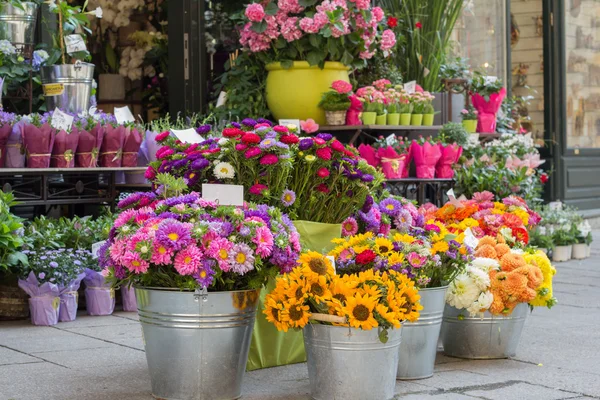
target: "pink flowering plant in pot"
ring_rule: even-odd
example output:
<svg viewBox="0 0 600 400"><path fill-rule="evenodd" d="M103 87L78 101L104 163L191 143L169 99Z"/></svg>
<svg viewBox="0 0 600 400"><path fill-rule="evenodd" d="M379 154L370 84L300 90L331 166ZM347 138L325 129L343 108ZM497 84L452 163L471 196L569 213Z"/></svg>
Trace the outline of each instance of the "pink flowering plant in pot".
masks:
<svg viewBox="0 0 600 400"><path fill-rule="evenodd" d="M352 84L342 80L337 80L332 83L331 90L324 92L319 103L319 107L325 111L326 120L328 125L344 125L346 118L346 113L351 104L349 97L352 93Z"/></svg>

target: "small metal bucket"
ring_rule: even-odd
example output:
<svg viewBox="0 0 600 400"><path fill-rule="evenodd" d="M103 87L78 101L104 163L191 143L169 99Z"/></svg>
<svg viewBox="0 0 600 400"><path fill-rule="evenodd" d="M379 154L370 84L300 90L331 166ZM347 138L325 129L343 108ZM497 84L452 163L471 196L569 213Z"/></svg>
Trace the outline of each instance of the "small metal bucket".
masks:
<svg viewBox="0 0 600 400"><path fill-rule="evenodd" d="M68 64L45 66L41 68L41 72L42 86L46 101L47 109L51 111L58 107L60 110L76 114L89 109L89 103L92 89L94 65L88 63L78 62L75 64Z"/></svg>
<svg viewBox="0 0 600 400"><path fill-rule="evenodd" d="M17 47L36 44L34 37L37 17L38 5L32 2L22 2L23 10L7 3L0 3L0 40L7 40Z"/></svg>
<svg viewBox="0 0 600 400"><path fill-rule="evenodd" d="M525 302L517 305L511 314L507 316L494 316L488 312L484 313L483 318L469 316L468 312L446 305L444 312L441 336L444 348L444 353L449 356L471 359L497 359L515 356L528 311L528 306Z"/></svg>
<svg viewBox="0 0 600 400"><path fill-rule="evenodd" d="M177 400L214 400L236 399L241 396L242 385L255 318L259 290L205 293L155 288L144 288L136 287L139 319L141 323L147 360L151 380L153 396L160 399Z"/></svg>
<svg viewBox="0 0 600 400"><path fill-rule="evenodd" d="M312 398L318 400L346 399L361 400L385 400L394 398L395 378L398 361L398 350L401 341L402 329L394 330L388 330L389 338L388 342L384 344L379 339L379 329L365 331L358 329L317 324L309 324L304 329L304 340L308 362L308 371Z"/></svg>
<svg viewBox="0 0 600 400"><path fill-rule="evenodd" d="M424 307L417 322L412 323L408 322L403 323L402 330L402 340L399 352L399 362L397 372L397 379L421 379L430 377L433 375L438 343L445 303L445 295L447 286L427 289L420 289L419 293L421 297L420 302Z"/></svg>

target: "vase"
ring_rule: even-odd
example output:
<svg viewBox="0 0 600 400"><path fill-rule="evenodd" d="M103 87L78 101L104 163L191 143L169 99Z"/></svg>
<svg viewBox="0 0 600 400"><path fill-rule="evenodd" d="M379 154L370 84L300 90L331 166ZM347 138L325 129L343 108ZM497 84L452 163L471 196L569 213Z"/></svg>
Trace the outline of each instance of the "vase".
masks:
<svg viewBox="0 0 600 400"><path fill-rule="evenodd" d="M445 303L445 295L447 286L442 287L422 289L419 290L420 299L420 303L423 307L420 313L419 320L413 323L404 322L402 326L402 339L399 350L399 360L397 372L397 379L407 380L412 379L424 379L432 376L434 372L434 368Z"/></svg>
<svg viewBox="0 0 600 400"><path fill-rule="evenodd" d="M344 125L346 120L346 111L325 111L325 114L327 125L331 125L336 126Z"/></svg>
<svg viewBox="0 0 600 400"><path fill-rule="evenodd" d="M98 89L98 100L105 101L120 101L124 100L126 95L125 86L125 77L119 74L99 74Z"/></svg>
<svg viewBox="0 0 600 400"><path fill-rule="evenodd" d="M304 341L307 353L307 362L311 396L315 400L348 399L375 400L386 400L394 397L399 350L401 339L402 329L388 330L388 343L382 343L379 338L380 329L362 330L354 328L332 326L317 324L309 324L303 329Z"/></svg>
<svg viewBox="0 0 600 400"><path fill-rule="evenodd" d="M572 257L573 259L577 259L579 260L587 258L587 245L584 243L580 243L578 244L574 244L572 247Z"/></svg>
<svg viewBox="0 0 600 400"><path fill-rule="evenodd" d="M328 91L334 81L339 80L349 82L348 67L339 62L325 62L323 70L317 66L311 66L305 61L294 61L292 67L285 69L279 62L267 64L266 69L268 73L266 81L266 98L268 107L276 120L283 119L296 119L305 120L311 118L321 125L326 124L325 112L318 105L323 93Z"/></svg>
<svg viewBox="0 0 600 400"><path fill-rule="evenodd" d="M444 311L441 336L445 354L452 357L471 359L496 359L513 357L516 353L528 311L528 304L521 303L516 306L511 314L506 316L495 316L486 311L482 316L470 317L468 312L446 305Z"/></svg>
<svg viewBox="0 0 600 400"><path fill-rule="evenodd" d="M416 126L422 126L423 118L423 114L412 114L411 117L411 124L409 125Z"/></svg>
<svg viewBox="0 0 600 400"><path fill-rule="evenodd" d="M89 104L92 88L94 65L88 63L78 62L74 64L69 64L46 66L41 67L40 71L43 91L46 101L46 106L48 110L54 110L56 107L63 111L76 114L89 111Z"/></svg>
<svg viewBox="0 0 600 400"><path fill-rule="evenodd" d="M567 261L571 259L572 249L572 245L567 245L569 246L555 246L553 250L552 257L552 261L556 262L560 262Z"/></svg>
<svg viewBox="0 0 600 400"><path fill-rule="evenodd" d="M15 47L21 48L27 45L31 45L35 44L35 31L38 7L37 3L31 2L21 2L22 9L10 4L10 2L2 2L0 5L0 40L7 40L12 43Z"/></svg>
<svg viewBox="0 0 600 400"><path fill-rule="evenodd" d="M377 116L377 112L362 112L361 114L361 118L363 125L375 125Z"/></svg>
<svg viewBox="0 0 600 400"><path fill-rule="evenodd" d="M153 396L160 399L195 400L236 399L241 396L242 385L259 294L259 290L203 293L199 288L194 292L175 289L168 289L136 287L139 319L142 327L143 339L151 383Z"/></svg>
<svg viewBox="0 0 600 400"><path fill-rule="evenodd" d="M423 120L422 122L423 126L433 126L434 118L434 114L424 114L423 116Z"/></svg>
<svg viewBox="0 0 600 400"><path fill-rule="evenodd" d="M383 115L378 115L376 116L375 125L386 125L387 123L387 115L385 114L381 114Z"/></svg>
<svg viewBox="0 0 600 400"><path fill-rule="evenodd" d="M477 120L463 120L462 123L462 125L468 133L476 133L477 127Z"/></svg>
<svg viewBox="0 0 600 400"><path fill-rule="evenodd" d="M398 126L400 123L400 114L398 113L390 113L392 114L387 114L387 125L396 126Z"/></svg>
<svg viewBox="0 0 600 400"><path fill-rule="evenodd" d="M401 114L400 115L400 125L403 126L409 126L411 123L411 115L413 114L407 113L403 113Z"/></svg>

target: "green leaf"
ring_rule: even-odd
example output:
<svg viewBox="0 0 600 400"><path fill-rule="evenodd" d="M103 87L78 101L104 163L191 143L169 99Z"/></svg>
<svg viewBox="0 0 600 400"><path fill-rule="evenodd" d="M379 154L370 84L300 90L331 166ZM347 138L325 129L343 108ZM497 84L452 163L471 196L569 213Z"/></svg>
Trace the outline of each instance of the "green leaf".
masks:
<svg viewBox="0 0 600 400"><path fill-rule="evenodd" d="M389 337L387 329L383 329L379 334L379 338L380 342L385 344L386 343L388 342Z"/></svg>
<svg viewBox="0 0 600 400"><path fill-rule="evenodd" d="M257 23L252 23L251 30L257 33L262 33L267 29L267 25L266 21L262 21Z"/></svg>
<svg viewBox="0 0 600 400"><path fill-rule="evenodd" d="M282 60L281 63L282 68L287 69L291 68L293 65L293 61L291 60Z"/></svg>
<svg viewBox="0 0 600 400"><path fill-rule="evenodd" d="M340 61L343 64L347 66L351 65L354 59L354 57L348 51L344 51L344 53Z"/></svg>
<svg viewBox="0 0 600 400"><path fill-rule="evenodd" d="M283 49L287 47L287 42L284 38L280 36L277 40L275 44L275 48L278 49Z"/></svg>
<svg viewBox="0 0 600 400"><path fill-rule="evenodd" d="M316 48L320 48L320 44L321 40L320 41L320 36L315 34L311 34L310 36L309 34L309 42L311 45L312 46Z"/></svg>
<svg viewBox="0 0 600 400"><path fill-rule="evenodd" d="M316 4L317 0L299 0L298 3L300 6L305 7L309 7L315 4Z"/></svg>
<svg viewBox="0 0 600 400"><path fill-rule="evenodd" d="M316 51L312 51L308 53L306 58L310 65L318 65L324 58L324 57L323 53Z"/></svg>
<svg viewBox="0 0 600 400"><path fill-rule="evenodd" d="M270 2L266 7L264 10L266 14L271 16L276 14L277 13L279 9L276 3L277 2Z"/></svg>
<svg viewBox="0 0 600 400"><path fill-rule="evenodd" d="M322 28L320 32L323 36L323 37L327 38L331 37L332 33L331 32L331 28L328 26L324 26L326 27Z"/></svg>
<svg viewBox="0 0 600 400"><path fill-rule="evenodd" d="M108 43L106 44L105 51L106 61L111 71L111 72L115 73L118 72L119 66L117 58L117 55L113 47Z"/></svg>

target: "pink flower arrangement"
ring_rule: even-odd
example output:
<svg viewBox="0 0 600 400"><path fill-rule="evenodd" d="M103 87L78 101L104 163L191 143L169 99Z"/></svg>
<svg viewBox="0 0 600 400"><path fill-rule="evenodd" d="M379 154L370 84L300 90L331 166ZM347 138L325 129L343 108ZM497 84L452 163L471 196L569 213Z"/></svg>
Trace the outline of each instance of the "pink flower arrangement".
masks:
<svg viewBox="0 0 600 400"><path fill-rule="evenodd" d="M342 94L347 94L351 92L352 90L352 86L349 82L341 80L337 80L333 82L331 86L337 93Z"/></svg>
<svg viewBox="0 0 600 400"><path fill-rule="evenodd" d="M261 4L257 3L252 3L247 6L245 11L245 15L250 21L255 22L260 22L264 20L265 14L264 10Z"/></svg>

